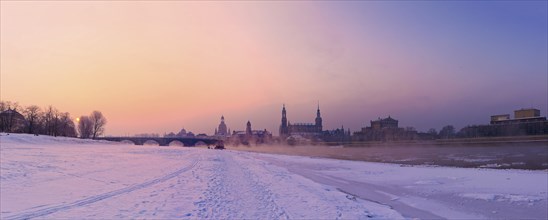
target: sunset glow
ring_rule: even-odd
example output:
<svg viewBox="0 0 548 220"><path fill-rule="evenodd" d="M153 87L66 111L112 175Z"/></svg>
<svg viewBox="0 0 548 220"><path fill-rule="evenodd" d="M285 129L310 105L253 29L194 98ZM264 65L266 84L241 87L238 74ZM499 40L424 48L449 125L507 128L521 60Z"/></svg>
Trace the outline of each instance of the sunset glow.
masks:
<svg viewBox="0 0 548 220"><path fill-rule="evenodd" d="M22 105L54 106L77 117L99 109L109 120L106 135L123 135L147 132L164 133L185 128L194 132L211 134L223 114L229 127L235 130L243 130L249 119L257 129L265 128L277 134L282 104L286 104L289 119L296 122L313 121L317 104L320 100L325 129L344 127L356 131L374 119L390 115L399 119L402 126L414 126L421 131L450 124L460 127L470 124L487 123L490 115L509 112L522 107L537 107L546 116L548 102L547 7L546 1L504 2L258 2L114 1L43 1L1 1L1 89L1 100L18 101Z"/></svg>
<svg viewBox="0 0 548 220"><path fill-rule="evenodd" d="M0 219L548 219L548 1L527 0L471 1L377 1L283 1L87 0L69 1L0 0Z"/></svg>

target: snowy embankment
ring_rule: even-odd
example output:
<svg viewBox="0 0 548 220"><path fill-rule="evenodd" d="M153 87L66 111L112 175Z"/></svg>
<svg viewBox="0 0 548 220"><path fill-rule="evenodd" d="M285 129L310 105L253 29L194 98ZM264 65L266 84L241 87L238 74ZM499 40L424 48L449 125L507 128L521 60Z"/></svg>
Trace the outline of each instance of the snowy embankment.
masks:
<svg viewBox="0 0 548 220"><path fill-rule="evenodd" d="M66 218L110 219L114 218L189 219L203 218L216 219L361 219L374 218L378 219L413 218L547 218L547 201L548 173L544 171L502 170L402 166L391 164L373 163L231 151L223 151L198 148L143 146L126 145L66 138L12 134L8 136L0 134L0 219L53 218Z"/></svg>

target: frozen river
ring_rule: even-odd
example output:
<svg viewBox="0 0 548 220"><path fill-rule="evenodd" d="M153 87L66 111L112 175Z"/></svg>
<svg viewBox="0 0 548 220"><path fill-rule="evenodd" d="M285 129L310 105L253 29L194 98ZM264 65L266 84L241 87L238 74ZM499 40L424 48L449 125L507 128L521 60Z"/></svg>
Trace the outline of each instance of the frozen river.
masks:
<svg viewBox="0 0 548 220"><path fill-rule="evenodd" d="M46 218L50 219L65 218L108 219L116 218L181 219L346 219L445 218L548 218L547 201L548 173L544 171L510 170L416 166L266 154L227 150L223 151L198 148L143 146L126 145L75 139L11 134L1 134L0 139L0 219Z"/></svg>

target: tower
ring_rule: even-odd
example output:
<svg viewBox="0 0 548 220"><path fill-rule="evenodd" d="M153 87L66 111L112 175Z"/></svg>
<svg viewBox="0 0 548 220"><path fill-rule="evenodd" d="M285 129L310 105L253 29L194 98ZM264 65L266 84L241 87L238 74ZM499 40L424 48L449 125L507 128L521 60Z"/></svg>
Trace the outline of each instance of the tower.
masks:
<svg viewBox="0 0 548 220"><path fill-rule="evenodd" d="M317 131L322 131L322 120L320 112L319 103L318 105L317 112L317 116L315 120L315 124L317 129L319 130Z"/></svg>
<svg viewBox="0 0 548 220"><path fill-rule="evenodd" d="M286 115L285 103L283 106L282 113L281 123L279 131L279 135L282 136L288 136L289 134L288 123Z"/></svg>
<svg viewBox="0 0 548 220"><path fill-rule="evenodd" d="M252 135L252 132L251 125L250 121L248 121L246 127L246 135Z"/></svg>
<svg viewBox="0 0 548 220"><path fill-rule="evenodd" d="M221 119L221 121L218 127L216 135L224 136L228 135L227 127L224 121L224 116L222 116Z"/></svg>

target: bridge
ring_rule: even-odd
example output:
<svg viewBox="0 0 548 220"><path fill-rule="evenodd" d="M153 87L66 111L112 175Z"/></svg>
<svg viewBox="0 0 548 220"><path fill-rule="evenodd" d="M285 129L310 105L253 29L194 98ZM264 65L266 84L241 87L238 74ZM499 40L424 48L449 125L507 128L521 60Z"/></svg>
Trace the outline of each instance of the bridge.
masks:
<svg viewBox="0 0 548 220"><path fill-rule="evenodd" d="M215 145L221 141L223 141L212 137L97 137L96 140L102 140L120 142L131 142L137 145L142 145L146 142L152 141L156 142L161 146L169 146L173 142L177 141L182 143L186 146L195 146L200 143L210 146L211 145Z"/></svg>

